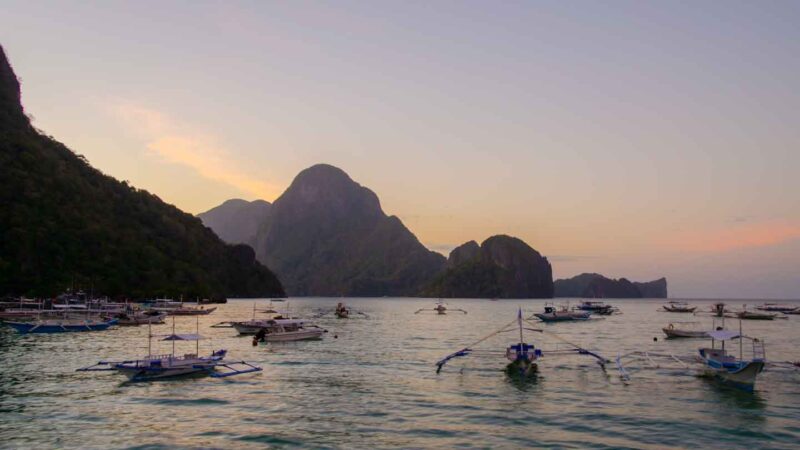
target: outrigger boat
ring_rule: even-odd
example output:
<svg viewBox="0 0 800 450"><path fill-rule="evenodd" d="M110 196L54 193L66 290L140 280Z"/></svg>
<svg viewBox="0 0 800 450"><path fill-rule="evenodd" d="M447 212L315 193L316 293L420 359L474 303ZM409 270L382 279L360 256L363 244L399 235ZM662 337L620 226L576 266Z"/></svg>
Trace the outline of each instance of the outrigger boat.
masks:
<svg viewBox="0 0 800 450"><path fill-rule="evenodd" d="M198 334L175 334L174 316L172 334L161 336L161 341L172 342L172 352L169 354L153 355L151 351L152 338L155 337L148 325L148 355L140 360L108 361L101 361L94 365L78 369L82 372L99 371L115 371L126 375L130 381L148 381L197 374L209 375L214 378L220 378L262 371L262 368L244 361L232 362L224 362L228 350L223 349L215 350L208 356L199 356L199 341L204 338ZM189 353L181 356L175 354L175 343L179 341L194 341L196 345L195 353Z"/></svg>
<svg viewBox="0 0 800 450"><path fill-rule="evenodd" d="M786 316L782 315L750 310L749 312L747 309L747 305L744 305L742 311L734 312L735 317L745 320L773 320L777 318L786 318Z"/></svg>
<svg viewBox="0 0 800 450"><path fill-rule="evenodd" d="M631 359L645 362L650 368L687 370L701 376L712 377L722 382L747 391L753 391L757 375L763 371L766 363L764 343L758 339L742 335L740 319L738 332L724 329L724 317L722 326L712 331L707 331L707 336L712 340L711 347L704 347L699 349L696 357L681 357L669 354L636 351L617 356L616 363L621 379L626 383L631 380L630 369L625 367L623 363L626 359ZM739 357L731 356L725 348L725 341L739 340ZM743 340L749 340L752 344L752 359L745 359L743 349ZM716 342L722 343L718 349ZM677 367L667 365L677 363Z"/></svg>
<svg viewBox="0 0 800 450"><path fill-rule="evenodd" d="M585 311L589 311L593 314L602 315L609 315L620 312L617 308L612 305L608 305L601 301L585 301L578 305L577 309Z"/></svg>
<svg viewBox="0 0 800 450"><path fill-rule="evenodd" d="M795 305L794 306L774 303L765 303L762 305L756 306L756 309L764 311L772 312L791 313L800 313L800 307Z"/></svg>
<svg viewBox="0 0 800 450"><path fill-rule="evenodd" d="M56 311L58 317L45 314L41 314L35 319L12 321L2 321L22 334L33 333L53 333L72 332L103 331L116 324L118 320L104 318L97 316L91 316L86 312L80 312L85 317L74 317L78 312L64 309L60 311Z"/></svg>
<svg viewBox="0 0 800 450"><path fill-rule="evenodd" d="M448 308L446 303L440 301L435 304L434 308L425 308L417 310L414 314L417 314L424 311L431 311L435 312L439 315L445 315L447 311L458 311L467 314L467 310L452 308Z"/></svg>
<svg viewBox="0 0 800 450"><path fill-rule="evenodd" d="M537 326L522 318L522 311L520 308L516 319L498 330L484 337L470 345L443 358L436 363L436 374L440 373L445 365L454 358L465 357L471 355L487 355L496 354L496 352L478 350L474 348L479 344L496 335L503 333L517 331L519 332L519 342L508 346L503 354L509 362L505 371L511 376L529 377L537 373L539 360L547 356L574 354L592 356L604 371L605 365L609 360L594 352L569 342L552 333L546 334L568 345L567 349L549 351L536 348L534 344L525 343L524 331L530 331L545 334L544 330L536 328L529 328L524 325Z"/></svg>
<svg viewBox="0 0 800 450"><path fill-rule="evenodd" d="M663 311L667 312L678 313L690 313L694 312L697 308L696 306L691 306L687 303L683 301L669 301L668 303L662 306Z"/></svg>
<svg viewBox="0 0 800 450"><path fill-rule="evenodd" d="M559 308L558 308L552 304L545 304L544 311L543 313L536 313L533 315L543 322L581 321L590 320L592 312L587 311L581 311L569 310L567 306L563 305Z"/></svg>

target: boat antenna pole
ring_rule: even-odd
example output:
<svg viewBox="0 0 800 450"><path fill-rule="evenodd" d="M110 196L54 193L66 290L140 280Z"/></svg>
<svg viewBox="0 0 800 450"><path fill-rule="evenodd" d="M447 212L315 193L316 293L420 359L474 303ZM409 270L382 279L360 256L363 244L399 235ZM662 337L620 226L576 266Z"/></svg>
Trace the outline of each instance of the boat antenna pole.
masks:
<svg viewBox="0 0 800 450"><path fill-rule="evenodd" d="M739 336L740 358L738 359L742 360L743 358L743 345L742 326L742 321L740 318L739 323Z"/></svg>

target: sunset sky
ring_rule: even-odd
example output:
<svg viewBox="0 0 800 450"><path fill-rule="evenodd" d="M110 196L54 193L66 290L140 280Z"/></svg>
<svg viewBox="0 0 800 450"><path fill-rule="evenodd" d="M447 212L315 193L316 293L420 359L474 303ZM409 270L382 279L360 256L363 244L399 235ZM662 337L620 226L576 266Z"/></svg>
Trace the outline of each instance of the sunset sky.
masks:
<svg viewBox="0 0 800 450"><path fill-rule="evenodd" d="M275 200L300 170L319 162L334 164L377 193L386 212L398 216L429 248L445 253L458 244L500 233L516 235L550 258L557 278L590 271L642 281L666 275L673 297L800 298L800 2L730 2L443 2L38 2L0 0L0 40L22 82L23 102L36 127L62 141L102 171L151 192L189 212L200 213L230 198Z"/></svg>

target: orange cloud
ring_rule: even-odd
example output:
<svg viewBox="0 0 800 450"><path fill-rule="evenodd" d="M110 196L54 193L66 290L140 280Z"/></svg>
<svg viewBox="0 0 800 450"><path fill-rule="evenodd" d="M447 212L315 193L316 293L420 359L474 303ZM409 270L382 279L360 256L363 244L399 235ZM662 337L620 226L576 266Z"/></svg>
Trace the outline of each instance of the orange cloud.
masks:
<svg viewBox="0 0 800 450"><path fill-rule="evenodd" d="M187 131L178 126L164 114L158 111L125 102L121 102L114 108L114 112L124 123L142 136L149 151L169 163L183 165L192 169L202 177L229 185L245 193L264 199L272 200L280 194L280 188L249 175L239 167L231 154L219 145L214 137L192 131Z"/></svg>
<svg viewBox="0 0 800 450"><path fill-rule="evenodd" d="M800 225L788 223L770 222L735 225L727 228L712 230L701 230L678 234L664 243L671 248L683 251L704 252L723 252L737 249L769 246L800 238Z"/></svg>

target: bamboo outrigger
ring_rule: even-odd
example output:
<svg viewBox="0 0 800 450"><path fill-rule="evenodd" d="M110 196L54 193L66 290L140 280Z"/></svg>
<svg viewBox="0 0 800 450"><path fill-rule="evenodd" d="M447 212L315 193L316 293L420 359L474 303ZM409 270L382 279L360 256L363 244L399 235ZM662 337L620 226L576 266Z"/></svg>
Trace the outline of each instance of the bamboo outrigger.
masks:
<svg viewBox="0 0 800 450"><path fill-rule="evenodd" d="M498 334L515 331L519 331L519 342L508 347L505 352L505 357L510 361L506 368L507 373L512 376L530 377L538 371L538 359L548 356L576 354L589 356L595 359L604 372L609 360L595 352L567 341L559 336L537 328L529 328L524 325L537 326L523 318L520 308L516 319L498 330L482 338L468 346L443 358L436 363L436 372L440 373L445 365L454 358L463 357L473 354L486 354L491 352L476 350L477 345ZM529 331L552 337L559 341L568 345L569 349L559 350L543 350L525 342L524 331Z"/></svg>

